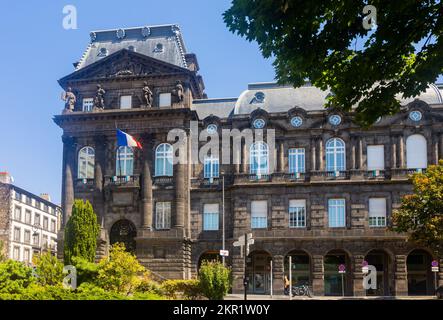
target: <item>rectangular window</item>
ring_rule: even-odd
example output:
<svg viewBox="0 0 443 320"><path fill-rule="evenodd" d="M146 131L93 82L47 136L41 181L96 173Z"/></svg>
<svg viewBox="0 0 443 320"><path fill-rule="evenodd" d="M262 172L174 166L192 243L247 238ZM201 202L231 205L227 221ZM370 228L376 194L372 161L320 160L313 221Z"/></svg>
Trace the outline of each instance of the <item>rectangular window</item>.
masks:
<svg viewBox="0 0 443 320"><path fill-rule="evenodd" d="M82 101L82 110L85 112L91 112L93 109L94 102L93 98L84 98Z"/></svg>
<svg viewBox="0 0 443 320"><path fill-rule="evenodd" d="M28 249L24 249L23 260L25 262L30 262L30 250Z"/></svg>
<svg viewBox="0 0 443 320"><path fill-rule="evenodd" d="M120 109L131 109L132 107L132 96L128 95L129 96L121 96L120 99Z"/></svg>
<svg viewBox="0 0 443 320"><path fill-rule="evenodd" d="M51 219L51 227L50 231L52 232L56 232L56 221Z"/></svg>
<svg viewBox="0 0 443 320"><path fill-rule="evenodd" d="M34 217L34 225L40 225L40 214L38 214L36 213Z"/></svg>
<svg viewBox="0 0 443 320"><path fill-rule="evenodd" d="M24 233L24 242L29 244L31 240L31 234L30 230L25 230Z"/></svg>
<svg viewBox="0 0 443 320"><path fill-rule="evenodd" d="M156 207L155 227L157 230L161 230L170 229L171 223L171 203L169 202L157 202Z"/></svg>
<svg viewBox="0 0 443 320"><path fill-rule="evenodd" d="M203 230L207 231L214 230L219 230L219 204L205 204L204 206L203 221Z"/></svg>
<svg viewBox="0 0 443 320"><path fill-rule="evenodd" d="M43 220L43 228L44 230L48 230L49 225L49 221L47 217L44 217Z"/></svg>
<svg viewBox="0 0 443 320"><path fill-rule="evenodd" d="M20 228L16 227L14 229L13 237L14 241L20 242L21 240L21 232Z"/></svg>
<svg viewBox="0 0 443 320"><path fill-rule="evenodd" d="M329 227L345 227L346 219L345 199L329 199L328 202L328 211L329 223Z"/></svg>
<svg viewBox="0 0 443 320"><path fill-rule="evenodd" d="M385 169L384 162L384 146L382 145L371 145L367 147L367 169L368 171L377 170L383 170Z"/></svg>
<svg viewBox="0 0 443 320"><path fill-rule="evenodd" d="M289 203L289 227L292 228L302 228L306 226L306 200L302 199L300 200L290 200Z"/></svg>
<svg viewBox="0 0 443 320"><path fill-rule="evenodd" d="M39 245L40 239L40 234L38 233L34 233L33 236L33 244L37 246Z"/></svg>
<svg viewBox="0 0 443 320"><path fill-rule="evenodd" d="M386 198L370 198L369 201L369 226L372 227L385 227L386 225Z"/></svg>
<svg viewBox="0 0 443 320"><path fill-rule="evenodd" d="M16 206L14 212L14 219L18 221L21 221L21 207Z"/></svg>
<svg viewBox="0 0 443 320"><path fill-rule="evenodd" d="M219 177L219 159L214 157L206 157L204 161L204 178L215 178Z"/></svg>
<svg viewBox="0 0 443 320"><path fill-rule="evenodd" d="M15 191L15 199L19 201L22 201L22 196L19 192Z"/></svg>
<svg viewBox="0 0 443 320"><path fill-rule="evenodd" d="M290 149L289 150L289 173L304 173L305 171L305 149L303 148L292 148Z"/></svg>
<svg viewBox="0 0 443 320"><path fill-rule="evenodd" d="M159 96L159 107L170 107L171 105L171 93L161 93Z"/></svg>
<svg viewBox="0 0 443 320"><path fill-rule="evenodd" d="M31 205L32 205L32 199L28 196L26 196L26 204Z"/></svg>
<svg viewBox="0 0 443 320"><path fill-rule="evenodd" d="M17 261L20 261L20 247L16 246L14 246L13 251L13 259Z"/></svg>
<svg viewBox="0 0 443 320"><path fill-rule="evenodd" d="M251 204L251 227L252 229L263 228L267 228L267 201L252 201Z"/></svg>
<svg viewBox="0 0 443 320"><path fill-rule="evenodd" d="M25 213L25 223L27 224L31 224L32 214L30 210L26 210Z"/></svg>
<svg viewBox="0 0 443 320"><path fill-rule="evenodd" d="M47 248L48 246L48 237L47 235L43 235L42 238L42 246L43 248Z"/></svg>

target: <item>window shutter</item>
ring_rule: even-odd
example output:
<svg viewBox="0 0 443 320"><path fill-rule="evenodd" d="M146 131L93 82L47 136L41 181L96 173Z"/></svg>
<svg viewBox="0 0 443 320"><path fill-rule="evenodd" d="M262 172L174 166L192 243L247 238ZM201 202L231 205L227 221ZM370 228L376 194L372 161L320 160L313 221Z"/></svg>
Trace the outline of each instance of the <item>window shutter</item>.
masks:
<svg viewBox="0 0 443 320"><path fill-rule="evenodd" d="M289 203L289 207L301 207L305 208L306 204L306 200L302 199L298 199L296 200L290 200Z"/></svg>
<svg viewBox="0 0 443 320"><path fill-rule="evenodd" d="M218 213L219 211L219 204L204 204L204 213Z"/></svg>
<svg viewBox="0 0 443 320"><path fill-rule="evenodd" d="M370 198L369 201L369 216L372 217L381 217L379 216L385 217L386 215L386 198Z"/></svg>
<svg viewBox="0 0 443 320"><path fill-rule="evenodd" d="M372 146L368 146L367 149L367 170L383 170L385 169L384 162L384 146L382 145L374 145Z"/></svg>
<svg viewBox="0 0 443 320"><path fill-rule="evenodd" d="M254 217L267 217L267 201L252 201L251 206L251 212Z"/></svg>

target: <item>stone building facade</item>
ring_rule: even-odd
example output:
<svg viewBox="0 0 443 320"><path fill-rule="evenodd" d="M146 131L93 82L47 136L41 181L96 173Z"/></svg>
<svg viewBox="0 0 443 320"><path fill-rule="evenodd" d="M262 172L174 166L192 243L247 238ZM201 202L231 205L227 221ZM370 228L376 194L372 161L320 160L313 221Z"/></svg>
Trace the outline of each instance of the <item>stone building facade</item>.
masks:
<svg viewBox="0 0 443 320"><path fill-rule="evenodd" d="M443 158L443 104L441 87L433 85L416 99L402 100L402 109L398 114L381 118L370 129L362 129L353 122L353 114L323 107L328 93L308 84L296 89L271 83L252 84L237 98L207 99L196 56L187 52L178 25L165 25L91 32L91 41L73 73L58 81L66 91L64 111L53 119L63 130L63 185L62 190L63 224L69 219L74 198L88 199L93 204L102 228L98 256L105 255L111 243L122 242L159 278L190 278L195 276L202 260L217 257L222 245L222 219L224 210L226 246L230 253L226 261L232 266L235 292L242 292L244 267L239 247L233 247L233 242L246 233L252 233L255 242L247 258L247 271L249 292L269 294L271 281L275 292L282 292L284 276L289 274L288 256L292 256L293 282L309 284L316 295L389 295L432 294L435 283L443 284L443 273L432 274L430 264L436 257L428 250L406 242L406 236L388 230L392 211L399 206L401 197L412 190L408 175L421 170ZM219 158L225 149L201 162L193 163L192 159L206 141L193 140L193 124L210 135L228 130L263 132L263 140L250 144L244 139L236 146L229 149L230 165ZM170 159L177 154L167 136L174 129L180 129L186 138L180 156L187 161L171 164ZM363 287L362 261L376 266L378 289L366 291ZM142 149L117 146L116 127L141 142ZM343 276L337 272L340 264L347 268Z"/></svg>

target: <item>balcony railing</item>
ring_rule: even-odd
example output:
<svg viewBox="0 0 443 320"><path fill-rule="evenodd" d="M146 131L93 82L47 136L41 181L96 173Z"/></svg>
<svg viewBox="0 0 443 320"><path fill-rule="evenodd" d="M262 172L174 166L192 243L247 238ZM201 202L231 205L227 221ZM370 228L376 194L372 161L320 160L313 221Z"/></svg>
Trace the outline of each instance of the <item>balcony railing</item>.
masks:
<svg viewBox="0 0 443 320"><path fill-rule="evenodd" d="M140 187L140 176L138 175L132 175L130 176L105 176L105 186L122 187Z"/></svg>
<svg viewBox="0 0 443 320"><path fill-rule="evenodd" d="M311 174L311 180L315 181L332 180L342 180L349 179L350 177L350 172L348 171L312 171Z"/></svg>
<svg viewBox="0 0 443 320"><path fill-rule="evenodd" d="M202 178L198 177L200 178L192 178L191 183L192 187L195 188L217 188L222 185L222 179L218 177L208 178ZM225 178L225 183L227 183L226 179Z"/></svg>
<svg viewBox="0 0 443 320"><path fill-rule="evenodd" d="M161 186L165 186L172 185L173 183L173 176L157 176L153 178L154 185Z"/></svg>
<svg viewBox="0 0 443 320"><path fill-rule="evenodd" d="M391 173L393 177L402 177L406 178L410 175L417 173L425 173L426 171L426 169L418 168L394 168L396 169L391 169Z"/></svg>
<svg viewBox="0 0 443 320"><path fill-rule="evenodd" d="M89 178L84 178L82 179L77 179L75 183L75 186L76 190L81 191L92 191L94 187L94 181L96 180Z"/></svg>

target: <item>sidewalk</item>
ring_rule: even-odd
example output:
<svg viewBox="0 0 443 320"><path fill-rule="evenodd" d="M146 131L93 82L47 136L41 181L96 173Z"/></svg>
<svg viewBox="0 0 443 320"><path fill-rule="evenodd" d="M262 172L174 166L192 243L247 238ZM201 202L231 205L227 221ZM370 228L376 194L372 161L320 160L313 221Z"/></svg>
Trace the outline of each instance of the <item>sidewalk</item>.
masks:
<svg viewBox="0 0 443 320"><path fill-rule="evenodd" d="M346 297L336 296L314 296L311 298L304 296L296 296L291 299L294 300L436 300L436 296L399 296L395 297L391 296L350 296ZM271 298L269 295L258 295L248 294L247 299L250 300L285 300L290 301L288 296L284 295L275 295ZM225 300L243 300L245 295L241 294L230 294L225 297Z"/></svg>

